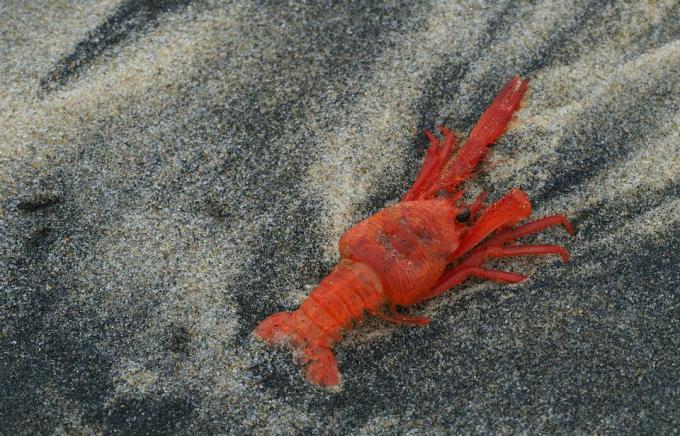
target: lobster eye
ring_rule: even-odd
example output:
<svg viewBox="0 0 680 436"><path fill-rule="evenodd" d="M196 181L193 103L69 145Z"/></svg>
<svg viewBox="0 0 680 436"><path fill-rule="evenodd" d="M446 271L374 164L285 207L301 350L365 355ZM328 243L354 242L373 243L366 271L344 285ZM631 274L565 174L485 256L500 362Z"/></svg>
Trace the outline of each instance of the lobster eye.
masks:
<svg viewBox="0 0 680 436"><path fill-rule="evenodd" d="M470 209L466 207L464 207L456 214L455 219L459 222L466 222L470 215Z"/></svg>

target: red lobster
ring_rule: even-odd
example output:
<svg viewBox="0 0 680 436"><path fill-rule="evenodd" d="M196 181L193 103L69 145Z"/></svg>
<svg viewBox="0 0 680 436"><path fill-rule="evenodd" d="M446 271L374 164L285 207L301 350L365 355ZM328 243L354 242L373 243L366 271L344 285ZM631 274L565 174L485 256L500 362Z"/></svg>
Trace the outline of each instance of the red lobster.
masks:
<svg viewBox="0 0 680 436"><path fill-rule="evenodd" d="M464 192L458 185L469 179L492 145L505 131L527 88L528 81L516 76L505 85L482 116L463 145L455 152L458 140L455 134L445 127L439 127L443 142L426 130L430 145L420 172L411 188L397 204L383 209L348 230L339 241L340 261L330 274L324 278L297 310L272 314L255 328L255 335L271 344L290 343L305 367L306 379L313 384L329 387L340 384L340 375L332 348L341 338L342 332L363 318L365 312L394 323L424 325L431 320L398 313L397 306L409 306L435 297L473 277L505 283L517 283L526 279L525 275L483 268L484 263L490 258L552 254L560 255L565 263L570 256L563 247L555 245L517 245L517 239L560 224L573 236L573 228L565 215L553 215L517 226L519 221L529 217L533 211L527 193L514 188L494 204L484 206L485 192L469 205L461 201Z"/></svg>

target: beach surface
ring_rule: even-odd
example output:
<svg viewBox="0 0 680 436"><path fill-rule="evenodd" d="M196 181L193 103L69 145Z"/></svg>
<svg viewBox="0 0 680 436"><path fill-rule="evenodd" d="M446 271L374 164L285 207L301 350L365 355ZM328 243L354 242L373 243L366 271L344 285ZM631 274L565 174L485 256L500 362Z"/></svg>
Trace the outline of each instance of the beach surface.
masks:
<svg viewBox="0 0 680 436"><path fill-rule="evenodd" d="M84 0L76 2L4 2L0 7L0 434L329 433L377 434L580 433L672 434L680 429L680 2L539 1L407 1L314 3ZM288 350L267 347L251 336L256 323L274 311L293 310L338 261L337 241L345 229L398 199L415 178L428 143L422 131L443 123L464 137L504 83L518 73L532 81L521 111L468 188L471 195L486 189L493 201L515 186L527 191L537 216L566 213L578 229L575 238L556 228L526 240L565 245L573 256L568 264L552 256L504 260L493 265L531 276L524 284L507 285L471 280L443 296L405 311L433 319L424 327L394 326L370 317L348 333L335 350L344 380L336 393L308 385Z"/></svg>

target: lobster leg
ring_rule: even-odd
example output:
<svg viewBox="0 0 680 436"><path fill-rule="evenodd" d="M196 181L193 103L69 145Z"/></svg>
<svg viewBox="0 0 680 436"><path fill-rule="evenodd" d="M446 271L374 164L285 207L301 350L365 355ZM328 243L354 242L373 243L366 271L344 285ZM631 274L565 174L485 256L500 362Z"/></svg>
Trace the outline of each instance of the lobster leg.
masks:
<svg viewBox="0 0 680 436"><path fill-rule="evenodd" d="M439 130L444 137L443 143L439 140L429 131L424 132L431 143L418 176L409 191L402 197L401 201L423 200L436 197L440 191L445 191L451 194L455 193L459 184L471 177L478 164L484 159L490 147L505 131L511 120L513 115L518 109L528 84L527 80L515 76L501 90L476 124L465 143L454 156L453 151L458 141L456 135L450 130L443 126L439 126Z"/></svg>
<svg viewBox="0 0 680 436"><path fill-rule="evenodd" d="M475 277L503 283L518 283L528 278L523 275L515 273L503 271L486 269L479 266L461 265L453 270L450 275L447 275L447 279L434 287L427 298L431 298L440 294L470 277Z"/></svg>
<svg viewBox="0 0 680 436"><path fill-rule="evenodd" d="M447 128L443 126L438 127L444 138L443 144L430 132L426 130L424 133L428 137L430 144L428 151L420 171L415 181L409 190L402 198L401 201L409 201L421 199L423 194L428 190L439 176L451 153L458 141L457 136Z"/></svg>
<svg viewBox="0 0 680 436"><path fill-rule="evenodd" d="M482 250L477 250L469 257L456 267L442 276L439 281L423 299L426 300L434 297L461 283L471 276L503 283L516 283L525 280L526 276L510 272L484 269L480 266L493 256L497 258L515 256L525 256L549 254L556 254L561 256L564 262L569 261L569 255L566 249L560 246L554 245L521 245L517 246L504 247L498 246L488 247Z"/></svg>
<svg viewBox="0 0 680 436"><path fill-rule="evenodd" d="M471 265L481 265L487 260L492 257L526 256L548 254L556 254L561 256L564 262L568 262L569 258L569 253L563 247L556 245L519 245L517 246L495 246L489 247L479 250L475 249L473 252L462 264Z"/></svg>
<svg viewBox="0 0 680 436"><path fill-rule="evenodd" d="M372 314L386 321L398 324L421 325L425 325L432 321L430 318L424 317L413 316L397 313L396 305L392 304L390 306L390 312L391 313L387 314L383 311L377 311Z"/></svg>
<svg viewBox="0 0 680 436"><path fill-rule="evenodd" d="M462 262L442 276L429 293L423 296L421 301L434 297L461 283L471 276L500 282L515 283L524 280L525 276L513 273L485 269L481 267L490 257L524 256L548 254L558 254L565 263L569 260L569 254L563 247L556 245L531 245L503 246L503 244L512 243L518 238L532 234L553 226L561 225L571 234L575 233L573 227L565 215L556 215L547 217L512 228L519 220L531 214L531 205L525 193L515 189L506 194L502 199L485 209L479 218L469 230L459 246L452 255L452 261L467 255ZM472 206L476 209L482 208L483 193ZM503 229L486 241L481 243L485 238L498 229Z"/></svg>
<svg viewBox="0 0 680 436"><path fill-rule="evenodd" d="M486 241L477 248L484 248L495 245L499 245L504 243L511 242L519 238L535 233L539 232L553 226L560 225L571 235L575 234L574 228L566 216L562 214L542 218L522 225L517 227L508 229L500 232L495 235L487 241Z"/></svg>
<svg viewBox="0 0 680 436"><path fill-rule="evenodd" d="M488 195L489 194L485 192L481 192L476 199L471 205L469 205L470 216L475 218L477 214L482 210L484 205L483 204Z"/></svg>
<svg viewBox="0 0 680 436"><path fill-rule="evenodd" d="M470 178L478 164L482 161L495 141L505 132L514 114L519 108L520 104L528 85L528 81L516 75L499 92L491 104L482 115L470 134L467 140L456 155L449 160L437 180L421 198L432 198L438 191L443 190L453 193L460 183Z"/></svg>
<svg viewBox="0 0 680 436"><path fill-rule="evenodd" d="M423 296L418 302L421 302L435 297L458 285L471 277L475 277L502 283L518 283L528 278L523 275L510 272L486 269L479 266L460 265L447 273L440 282L431 289L429 293Z"/></svg>
<svg viewBox="0 0 680 436"><path fill-rule="evenodd" d="M513 189L507 193L504 197L484 210L480 217L466 233L458 248L452 254L451 261L459 258L478 245L488 236L497 229L514 225L519 221L531 215L531 204L527 194L518 189Z"/></svg>

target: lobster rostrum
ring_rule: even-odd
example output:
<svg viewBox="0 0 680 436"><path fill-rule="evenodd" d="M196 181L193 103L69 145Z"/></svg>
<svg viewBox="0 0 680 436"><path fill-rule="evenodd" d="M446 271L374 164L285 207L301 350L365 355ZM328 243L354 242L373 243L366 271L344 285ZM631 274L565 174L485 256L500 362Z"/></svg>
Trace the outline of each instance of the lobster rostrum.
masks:
<svg viewBox="0 0 680 436"><path fill-rule="evenodd" d="M529 81L516 76L504 86L481 117L462 146L458 147L458 137L444 126L439 127L443 140L426 131L430 144L421 169L414 183L398 203L383 209L354 226L342 235L339 242L340 261L295 311L275 313L259 323L254 332L257 337L271 344L287 344L292 346L305 369L306 379L313 384L329 387L339 385L341 378L332 348L341 338L343 332L368 313L394 323L421 325L429 323L428 318L400 314L396 308L416 304L437 296L473 277L504 283L517 283L527 279L525 275L485 268L484 263L491 258L555 254L568 262L569 254L563 247L555 245L521 245L516 240L560 224L573 236L573 228L565 215L553 215L522 224L518 224L532 214L532 206L527 194L519 189L512 189L495 203L485 206L486 193L482 193L470 204L462 202L464 192L460 185L471 177L494 143L504 132L519 106Z"/></svg>

